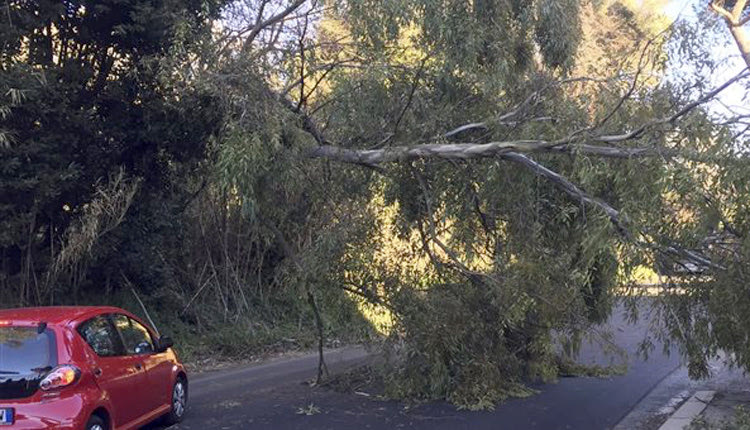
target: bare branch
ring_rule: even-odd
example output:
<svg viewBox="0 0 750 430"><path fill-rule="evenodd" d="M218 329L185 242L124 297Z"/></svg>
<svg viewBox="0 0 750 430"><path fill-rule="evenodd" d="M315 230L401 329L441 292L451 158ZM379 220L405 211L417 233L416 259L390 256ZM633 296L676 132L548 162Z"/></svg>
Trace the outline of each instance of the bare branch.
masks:
<svg viewBox="0 0 750 430"><path fill-rule="evenodd" d="M646 123L635 129L630 132L618 135L609 135L594 137L595 140L608 143L617 142L638 138L649 129L659 125L675 122L699 106L706 103L714 98L728 87L737 82L750 76L746 69L727 81L723 84L694 101L688 104L676 113L668 117Z"/></svg>
<svg viewBox="0 0 750 430"><path fill-rule="evenodd" d="M293 89L302 84L303 80L309 77L313 77L318 72L323 72L323 77L324 77L336 68L350 65L356 63L356 60L350 58L332 62L314 67L308 68L305 75L286 85L279 93L283 95L288 95Z"/></svg>
<svg viewBox="0 0 750 430"><path fill-rule="evenodd" d="M639 78L644 68L644 62L648 50L655 41L669 30L673 26L671 25L666 28L650 39L647 42L643 48L639 57L636 70L632 80L631 84L626 92L619 100L613 109L595 126L592 128L596 129L601 127L609 121L624 105L627 100L631 98L637 88Z"/></svg>
<svg viewBox="0 0 750 430"><path fill-rule="evenodd" d="M516 151L529 152L527 148L547 146L550 142L542 141L512 141L508 142L493 142L485 144L471 144L467 143L447 144L427 144L411 146L405 146L366 150L356 150L325 145L317 148L310 153L311 158L327 158L349 163L364 164L378 164L392 162L400 162L418 159L435 158L462 160L493 157L503 152Z"/></svg>
<svg viewBox="0 0 750 430"><path fill-rule="evenodd" d="M253 29L256 29L260 27L265 9L265 8L270 1L271 0L262 0L260 4L259 8L254 25L253 24Z"/></svg>
<svg viewBox="0 0 750 430"><path fill-rule="evenodd" d="M609 82L620 79L623 77L619 75L608 79L585 77L569 78L544 85L543 87L533 92L523 101L515 106L509 111L501 115L493 122L501 124L512 125L516 125L525 121L519 120L509 121L513 118L517 116L527 107L538 101L541 95L553 88L568 84L587 82ZM486 131L490 129L487 122L476 122L463 125L452 130L444 134L443 137L448 138L452 138L464 132L479 129ZM537 117L527 121L537 121L552 120L549 117Z"/></svg>
<svg viewBox="0 0 750 430"><path fill-rule="evenodd" d="M750 37L745 30L745 28L738 25L734 26L730 26L730 31L747 66L750 67Z"/></svg>
<svg viewBox="0 0 750 430"><path fill-rule="evenodd" d="M394 126L393 135L395 136L397 133L400 125L405 115L411 106L413 101L413 98L419 85L421 76L425 65L429 58L428 56L425 56L420 63L420 65L416 72L415 76L410 89L406 104L404 105Z"/></svg>
<svg viewBox="0 0 750 430"><path fill-rule="evenodd" d="M454 129L444 134L444 138L450 138L459 134L467 131L479 129L479 130L486 131L490 128L483 122L479 123L472 123L461 126Z"/></svg>
<svg viewBox="0 0 750 430"><path fill-rule="evenodd" d="M244 44L244 50L249 49L255 39L261 31L281 21L294 12L304 4L306 0L296 0L282 11L265 20L261 20L262 18L263 7L265 6L265 1L261 9L255 25L246 38Z"/></svg>

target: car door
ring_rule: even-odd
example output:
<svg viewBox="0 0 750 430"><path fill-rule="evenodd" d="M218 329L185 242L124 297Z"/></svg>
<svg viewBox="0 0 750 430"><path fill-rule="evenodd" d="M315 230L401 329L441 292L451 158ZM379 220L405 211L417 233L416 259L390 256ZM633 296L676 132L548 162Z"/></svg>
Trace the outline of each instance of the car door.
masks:
<svg viewBox="0 0 750 430"><path fill-rule="evenodd" d="M164 350L164 352L156 352L145 357L145 365L147 369L147 376L150 382L155 388L156 402L160 405L166 405L171 408L172 398L172 391L174 382L173 378L174 374L174 362L171 360L172 354Z"/></svg>
<svg viewBox="0 0 750 430"><path fill-rule="evenodd" d="M112 417L117 428L122 427L139 419L147 413L147 403L142 396L143 388L146 383L145 370L137 357L127 355L120 336L112 322L109 315L100 315L82 323L78 328L79 333L97 355L93 370L98 385L110 399L112 407Z"/></svg>
<svg viewBox="0 0 750 430"><path fill-rule="evenodd" d="M172 366L165 358L165 353L158 353L156 342L150 331L143 324L128 316L120 314L116 314L112 316L116 327L122 338L126 353L137 358L142 365L146 373L146 381L148 388L144 394L148 403L147 410L151 412L171 404L171 374Z"/></svg>

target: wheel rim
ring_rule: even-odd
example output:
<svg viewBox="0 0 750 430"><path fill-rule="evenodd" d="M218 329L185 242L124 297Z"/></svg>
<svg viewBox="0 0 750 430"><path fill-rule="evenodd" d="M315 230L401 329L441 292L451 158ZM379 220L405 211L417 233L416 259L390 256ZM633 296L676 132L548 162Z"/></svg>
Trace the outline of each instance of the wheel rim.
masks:
<svg viewBox="0 0 750 430"><path fill-rule="evenodd" d="M173 391L173 412L175 416L180 417L184 414L185 409L186 405L186 393L185 388L183 383L178 381L175 385Z"/></svg>
<svg viewBox="0 0 750 430"><path fill-rule="evenodd" d="M95 424L90 427L89 426L89 430L104 430L104 429L101 425L97 424Z"/></svg>

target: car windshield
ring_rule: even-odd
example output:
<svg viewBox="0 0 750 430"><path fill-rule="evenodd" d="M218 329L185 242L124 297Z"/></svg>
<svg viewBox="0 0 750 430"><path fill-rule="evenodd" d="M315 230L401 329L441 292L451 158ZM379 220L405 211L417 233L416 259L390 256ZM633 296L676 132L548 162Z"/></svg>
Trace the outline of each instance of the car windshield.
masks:
<svg viewBox="0 0 750 430"><path fill-rule="evenodd" d="M49 370L50 366L54 366L56 359L53 346L54 336L49 330L39 333L36 327L0 327L0 380L9 375L25 375L42 373Z"/></svg>

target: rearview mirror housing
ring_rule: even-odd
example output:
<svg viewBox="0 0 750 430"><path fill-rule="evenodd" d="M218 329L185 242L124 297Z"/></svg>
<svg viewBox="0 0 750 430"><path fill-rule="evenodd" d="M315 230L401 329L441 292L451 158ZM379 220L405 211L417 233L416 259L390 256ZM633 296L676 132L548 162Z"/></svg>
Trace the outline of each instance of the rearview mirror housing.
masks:
<svg viewBox="0 0 750 430"><path fill-rule="evenodd" d="M164 352L166 351L174 345L174 343L173 339L169 336L161 336L158 341L158 348L159 352Z"/></svg>

